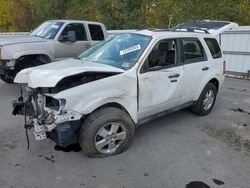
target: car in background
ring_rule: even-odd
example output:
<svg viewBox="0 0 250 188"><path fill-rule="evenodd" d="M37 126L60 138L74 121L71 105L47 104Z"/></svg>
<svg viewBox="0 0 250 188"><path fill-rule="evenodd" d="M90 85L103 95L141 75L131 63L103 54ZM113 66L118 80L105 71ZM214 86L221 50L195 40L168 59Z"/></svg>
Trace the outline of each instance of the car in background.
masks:
<svg viewBox="0 0 250 188"><path fill-rule="evenodd" d="M18 36L0 37L0 79L8 83L12 83L14 78L19 71L25 68L32 67L45 64L59 60L67 58L77 57L81 53L90 47L103 40L107 39L107 31L103 23L96 22L73 20L51 20L45 22L39 26L33 31L29 34L24 36Z"/></svg>
<svg viewBox="0 0 250 188"><path fill-rule="evenodd" d="M195 31L200 32L204 31L213 35L217 37L218 41L220 41L220 34L226 31L231 30L239 26L237 23L232 22L228 21L210 20L203 20L199 21L196 21L180 24L173 28L175 30L183 31L191 29L197 30Z"/></svg>

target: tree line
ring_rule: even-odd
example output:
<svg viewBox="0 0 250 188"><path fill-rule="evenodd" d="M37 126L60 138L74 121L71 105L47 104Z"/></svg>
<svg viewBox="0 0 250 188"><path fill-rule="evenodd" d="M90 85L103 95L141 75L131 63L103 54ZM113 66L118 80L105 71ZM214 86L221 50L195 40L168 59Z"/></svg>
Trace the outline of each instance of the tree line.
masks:
<svg viewBox="0 0 250 188"><path fill-rule="evenodd" d="M37 26L44 21L54 19L73 19L97 21L102 22L106 25L108 29L124 29L147 28L166 28L174 26L177 24L195 20L210 19L234 21L242 25L250 25L250 0L184 0L0 0L0 32L9 31L29 31Z"/></svg>

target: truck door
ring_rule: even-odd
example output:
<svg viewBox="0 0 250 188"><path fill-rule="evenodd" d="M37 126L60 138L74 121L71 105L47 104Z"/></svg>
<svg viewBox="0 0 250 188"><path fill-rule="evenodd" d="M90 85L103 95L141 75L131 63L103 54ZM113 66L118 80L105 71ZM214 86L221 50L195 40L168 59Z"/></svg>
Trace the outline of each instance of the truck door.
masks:
<svg viewBox="0 0 250 188"><path fill-rule="evenodd" d="M101 27L103 26L96 24L88 24L88 28L91 40L91 44L92 46L97 43L105 39L104 32L103 33L104 28Z"/></svg>
<svg viewBox="0 0 250 188"><path fill-rule="evenodd" d="M61 34L59 37L59 39L61 38L65 38L68 34L69 31L74 31L76 36L76 41L74 42L70 42L66 40L65 41L61 40L56 42L54 46L54 51L55 57L57 60L65 58L75 57L77 56L91 46L90 40L89 42L88 39L85 27L83 23L70 23L66 25Z"/></svg>

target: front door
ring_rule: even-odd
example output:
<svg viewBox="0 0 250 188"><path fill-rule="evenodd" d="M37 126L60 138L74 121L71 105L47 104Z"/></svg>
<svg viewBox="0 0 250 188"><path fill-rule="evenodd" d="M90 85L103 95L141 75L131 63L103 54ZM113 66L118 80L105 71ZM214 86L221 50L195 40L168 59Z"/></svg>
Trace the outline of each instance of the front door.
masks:
<svg viewBox="0 0 250 188"><path fill-rule="evenodd" d="M179 101L183 77L183 66L179 62L179 47L177 39L166 39L158 42L150 53L139 74L138 73L139 91L139 107L138 118L141 119L164 111L179 105Z"/></svg>
<svg viewBox="0 0 250 188"><path fill-rule="evenodd" d="M91 42L89 41L88 41L85 28L83 24L81 23L71 23L67 25L66 25L62 32L60 37L62 37L62 38L67 35L69 31L75 31L76 36L76 40L75 42L63 41L62 42L58 41L55 44L54 49L55 57L57 60L65 58L75 57L77 56L91 46Z"/></svg>

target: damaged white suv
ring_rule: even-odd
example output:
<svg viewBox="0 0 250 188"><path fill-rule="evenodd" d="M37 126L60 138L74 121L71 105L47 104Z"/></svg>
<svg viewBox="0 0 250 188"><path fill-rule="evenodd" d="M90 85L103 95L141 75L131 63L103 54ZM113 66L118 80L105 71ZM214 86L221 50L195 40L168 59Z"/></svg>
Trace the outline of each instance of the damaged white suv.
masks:
<svg viewBox="0 0 250 188"><path fill-rule="evenodd" d="M78 59L69 59L50 64L22 70L17 74L15 81L26 88L20 98L13 101L14 114L26 115L26 127L33 128L36 140L51 138L58 145L65 147L72 144L79 143L85 153L91 157L103 157L117 154L126 150L134 137L135 126L169 112L192 106L193 111L200 115L207 115L211 110L215 102L217 93L223 81L225 64L218 42L212 35L194 32L182 32L161 30L139 30L133 33L119 35L98 44L81 54Z"/></svg>

